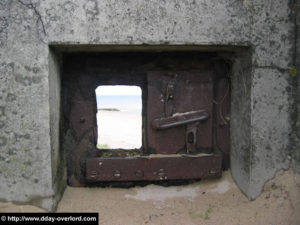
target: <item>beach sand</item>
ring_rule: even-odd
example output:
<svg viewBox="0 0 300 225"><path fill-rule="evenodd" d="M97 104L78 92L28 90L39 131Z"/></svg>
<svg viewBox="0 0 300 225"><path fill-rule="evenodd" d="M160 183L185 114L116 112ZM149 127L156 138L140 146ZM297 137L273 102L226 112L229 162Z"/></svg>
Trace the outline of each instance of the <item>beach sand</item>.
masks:
<svg viewBox="0 0 300 225"><path fill-rule="evenodd" d="M144 187L124 188L81 188L67 187L61 201L58 206L57 212L99 212L99 224L116 225L139 225L143 224L164 225L300 225L300 175L296 174L291 170L286 171L279 171L274 178L267 183L261 196L254 201L249 201L240 191L235 184L231 176L229 171L223 173L222 179L209 179L187 185L164 187L156 185L149 185ZM15 205L11 203L0 203L0 212L41 212L43 210L34 206L24 205Z"/></svg>
<svg viewBox="0 0 300 225"><path fill-rule="evenodd" d="M98 145L107 145L111 148L121 148L125 149L140 148L142 144L142 117L140 114L132 112L112 111L104 111L102 110L97 112L98 130Z"/></svg>

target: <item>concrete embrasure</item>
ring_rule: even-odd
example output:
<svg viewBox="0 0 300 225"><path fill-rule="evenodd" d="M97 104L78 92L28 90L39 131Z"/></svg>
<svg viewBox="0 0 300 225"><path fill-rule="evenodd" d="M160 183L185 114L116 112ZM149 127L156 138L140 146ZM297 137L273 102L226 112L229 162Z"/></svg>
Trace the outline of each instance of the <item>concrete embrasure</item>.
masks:
<svg viewBox="0 0 300 225"><path fill-rule="evenodd" d="M60 76L60 58L58 50L63 51L65 47L71 46L79 51L81 46L89 46L89 50L108 45L149 45L204 46L207 50L229 45L233 52L239 46L246 47L244 51L237 51L237 57L234 61L232 80L231 157L231 170L236 183L250 199L256 198L260 193L265 182L274 176L275 172L281 169L287 169L292 161L293 166L299 171L299 126L294 126L299 118L295 113L295 103L300 101L294 93L298 89L299 75L298 45L299 33L296 29L299 25L298 2L282 0L254 1L219 0L205 1L195 0L173 1L161 0L147 1L141 0L135 1L83 0L73 1L1 0L0 5L0 189L0 200L7 201L32 203L48 210L54 210L66 183L65 176L64 155L59 146ZM297 130L298 137L294 135Z"/></svg>

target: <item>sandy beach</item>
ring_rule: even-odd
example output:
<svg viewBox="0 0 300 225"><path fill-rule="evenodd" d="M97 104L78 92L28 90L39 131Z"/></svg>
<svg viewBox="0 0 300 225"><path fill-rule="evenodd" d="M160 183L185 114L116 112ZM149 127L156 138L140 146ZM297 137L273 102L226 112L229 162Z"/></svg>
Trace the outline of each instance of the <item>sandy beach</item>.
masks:
<svg viewBox="0 0 300 225"><path fill-rule="evenodd" d="M99 110L97 114L98 128L98 145L107 145L111 148L121 148L125 149L140 148L142 144L142 116L137 112L110 111Z"/></svg>

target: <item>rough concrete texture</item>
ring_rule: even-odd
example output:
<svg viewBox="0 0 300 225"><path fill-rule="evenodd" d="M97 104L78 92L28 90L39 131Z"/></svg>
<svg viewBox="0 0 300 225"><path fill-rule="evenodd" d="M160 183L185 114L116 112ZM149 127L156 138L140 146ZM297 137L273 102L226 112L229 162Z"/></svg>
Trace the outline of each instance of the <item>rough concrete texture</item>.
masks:
<svg viewBox="0 0 300 225"><path fill-rule="evenodd" d="M259 195L267 177L273 174L280 168L287 169L289 166L289 160L288 153L290 141L289 134L291 125L289 123L289 94L286 89L290 86L285 77L289 77L289 73L284 71L280 71L276 68L255 68L254 76L252 82L252 108L251 112L252 126L252 145L250 163L250 183L249 190L247 194L249 198L254 199Z"/></svg>
<svg viewBox="0 0 300 225"><path fill-rule="evenodd" d="M295 7L293 0L243 0L211 0L186 0L180 1L158 0L149 1L141 0L114 1L108 0L79 0L75 1L59 0L1 0L0 5L0 170L0 198L7 201L22 202L31 202L49 210L54 208L65 183L63 154L59 150L59 80L58 55L50 51L49 45L54 44L62 47L68 45L125 45L171 45L234 46L248 46L251 54L248 58L250 63L236 62L233 71L233 123L231 131L232 173L236 182L247 196L252 199L258 196L265 182L274 176L277 170L290 167L289 157L292 143L290 138L295 131L292 124L296 123L296 117L292 117L294 100L291 91L292 80L290 70L295 65ZM298 160L294 160L294 165L299 165L299 153L291 154L291 158L298 156Z"/></svg>
<svg viewBox="0 0 300 225"><path fill-rule="evenodd" d="M230 133L231 146L230 150L231 170L233 177L238 184L241 189L244 193L248 193L250 185L250 169L251 147L251 83L252 77L251 72L251 54L245 50L244 52L238 55L233 66L231 81L232 90L231 91L231 110Z"/></svg>
<svg viewBox="0 0 300 225"><path fill-rule="evenodd" d="M292 148L292 159L293 165L295 169L299 174L300 172L300 0L296 0L296 15L295 22L296 20L295 39L295 45L296 43L295 53L296 57L295 58L295 67L296 71L294 71L294 82L295 104L295 110L297 110L294 117L298 118L294 128L296 131L294 137L293 135L294 141L294 148Z"/></svg>

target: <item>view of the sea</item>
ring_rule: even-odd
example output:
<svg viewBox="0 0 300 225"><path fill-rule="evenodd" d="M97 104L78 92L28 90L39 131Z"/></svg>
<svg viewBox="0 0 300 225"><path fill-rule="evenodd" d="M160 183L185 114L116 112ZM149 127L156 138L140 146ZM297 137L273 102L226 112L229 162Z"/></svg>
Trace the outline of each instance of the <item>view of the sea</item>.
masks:
<svg viewBox="0 0 300 225"><path fill-rule="evenodd" d="M141 137L142 131L142 119L141 115L142 107L142 102L141 95L97 95L97 105L98 109L117 109L115 110L98 110L97 114L98 132L98 147L104 146L115 149L120 148L127 149L140 148L142 139Z"/></svg>
<svg viewBox="0 0 300 225"><path fill-rule="evenodd" d="M141 113L142 107L142 100L140 95L109 95L101 96L97 95L97 107L98 109L105 108L112 108L117 109L123 112L136 113Z"/></svg>

